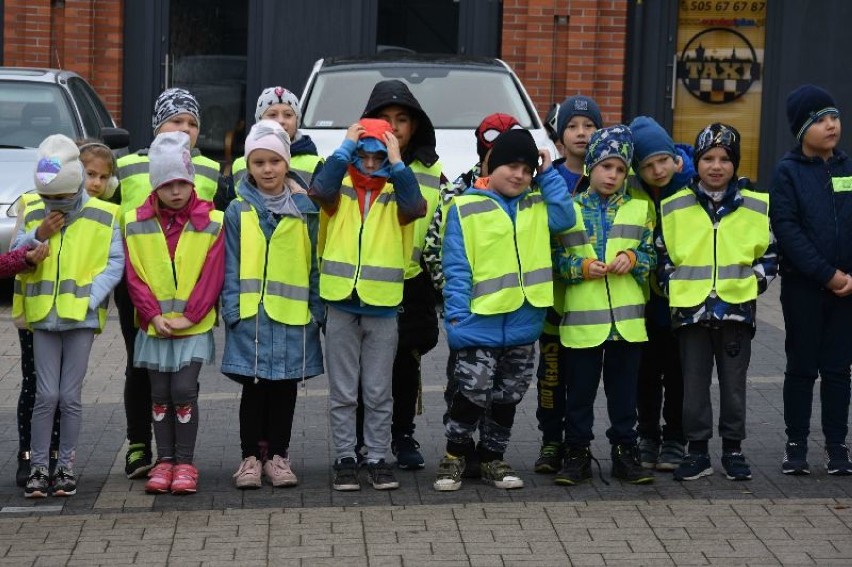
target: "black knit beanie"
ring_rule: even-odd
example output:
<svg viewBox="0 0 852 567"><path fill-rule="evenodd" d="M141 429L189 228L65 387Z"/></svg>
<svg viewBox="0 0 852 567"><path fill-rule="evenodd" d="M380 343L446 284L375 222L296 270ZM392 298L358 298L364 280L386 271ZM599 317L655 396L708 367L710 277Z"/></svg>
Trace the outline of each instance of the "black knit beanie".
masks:
<svg viewBox="0 0 852 567"><path fill-rule="evenodd" d="M538 165L538 150L535 142L529 131L524 129L510 129L499 135L494 142L488 161L488 171L492 172L499 166L518 162L528 165L534 173Z"/></svg>

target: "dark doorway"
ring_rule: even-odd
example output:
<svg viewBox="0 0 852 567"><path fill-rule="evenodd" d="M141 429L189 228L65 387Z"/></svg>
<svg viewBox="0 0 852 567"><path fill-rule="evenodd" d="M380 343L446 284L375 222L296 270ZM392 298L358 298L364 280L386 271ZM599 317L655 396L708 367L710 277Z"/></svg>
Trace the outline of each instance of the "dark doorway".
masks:
<svg viewBox="0 0 852 567"><path fill-rule="evenodd" d="M454 54L459 52L459 2L455 0L379 0L378 7L377 38L377 51L398 49L426 53L450 53Z"/></svg>

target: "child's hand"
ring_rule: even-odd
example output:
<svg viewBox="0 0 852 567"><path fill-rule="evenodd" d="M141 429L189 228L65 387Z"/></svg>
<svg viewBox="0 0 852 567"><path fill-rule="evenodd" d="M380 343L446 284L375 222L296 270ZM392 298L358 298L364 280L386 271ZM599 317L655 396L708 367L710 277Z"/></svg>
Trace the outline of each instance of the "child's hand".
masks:
<svg viewBox="0 0 852 567"><path fill-rule="evenodd" d="M608 269L607 265L605 263L598 260L593 260L589 266L589 276L593 279L597 279L605 277L607 273Z"/></svg>
<svg viewBox="0 0 852 567"><path fill-rule="evenodd" d="M64 226L65 220L65 214L55 210L48 213L45 218L36 230L36 237L38 240L43 242L47 240L56 233Z"/></svg>
<svg viewBox="0 0 852 567"><path fill-rule="evenodd" d="M402 161L401 154L399 146L399 142L393 132L386 132L384 136L388 154L388 159L391 165L395 164Z"/></svg>
<svg viewBox="0 0 852 567"><path fill-rule="evenodd" d="M624 252L619 252L613 260L608 266L608 271L617 275L624 275L630 271L632 262L629 256Z"/></svg>
<svg viewBox="0 0 852 567"><path fill-rule="evenodd" d="M184 316L178 316L180 317L169 319L168 322L169 326L172 331L184 330L189 328L195 324Z"/></svg>
<svg viewBox="0 0 852 567"><path fill-rule="evenodd" d="M537 173L539 174L544 171L551 167L552 163L552 159L549 151L545 149L539 149L538 153L540 160L540 164Z"/></svg>
<svg viewBox="0 0 852 567"><path fill-rule="evenodd" d="M45 241L36 247L26 252L25 255L26 261L30 264L35 265L41 262L50 255L50 250L49 246Z"/></svg>
<svg viewBox="0 0 852 567"><path fill-rule="evenodd" d="M844 285L840 288L834 290L835 295L839 297L844 297L848 295L852 294L852 276L846 273Z"/></svg>
<svg viewBox="0 0 852 567"><path fill-rule="evenodd" d="M358 122L356 122L350 126L347 130L346 134L345 139L350 140L353 142L357 143L360 137L366 130L364 126Z"/></svg>
<svg viewBox="0 0 852 567"><path fill-rule="evenodd" d="M161 315L156 315L150 322L154 325L155 330L159 336L164 337L169 337L172 335L171 328L168 321Z"/></svg>

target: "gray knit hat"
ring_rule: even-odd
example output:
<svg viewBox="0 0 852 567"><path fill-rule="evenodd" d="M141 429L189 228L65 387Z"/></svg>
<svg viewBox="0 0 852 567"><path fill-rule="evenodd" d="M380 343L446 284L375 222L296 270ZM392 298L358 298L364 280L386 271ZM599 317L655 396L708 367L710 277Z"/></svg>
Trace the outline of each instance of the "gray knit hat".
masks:
<svg viewBox="0 0 852 567"><path fill-rule="evenodd" d="M193 116L200 126L200 111L197 99L187 90L180 88L171 88L162 92L157 98L155 102L152 118L152 126L155 134L157 134L160 127L168 120L174 116L185 113Z"/></svg>
<svg viewBox="0 0 852 567"><path fill-rule="evenodd" d="M189 136L183 132L166 132L158 135L151 144L148 155L150 163L149 168L149 177L151 188L155 190L167 183L180 180L194 185L194 179L195 169L191 157Z"/></svg>
<svg viewBox="0 0 852 567"><path fill-rule="evenodd" d="M35 188L40 195L55 195L77 193L83 185L83 166L79 159L79 150L74 141L64 135L56 134L48 137L39 145L37 154L38 160L34 174Z"/></svg>

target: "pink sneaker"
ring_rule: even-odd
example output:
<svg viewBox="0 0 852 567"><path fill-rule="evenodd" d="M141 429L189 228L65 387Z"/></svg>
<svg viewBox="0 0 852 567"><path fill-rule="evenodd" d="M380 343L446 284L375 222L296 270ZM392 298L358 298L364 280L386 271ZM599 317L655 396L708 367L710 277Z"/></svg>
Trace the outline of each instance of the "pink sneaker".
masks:
<svg viewBox="0 0 852 567"><path fill-rule="evenodd" d="M272 459L263 464L263 471L266 476L271 482L274 487L290 487L298 484L298 480L291 468L289 459L276 455Z"/></svg>
<svg viewBox="0 0 852 567"><path fill-rule="evenodd" d="M199 474L197 468L191 464L179 464L174 466L173 473L173 479L171 485L171 492L176 495L183 494L194 494L197 490L198 478Z"/></svg>
<svg viewBox="0 0 852 567"><path fill-rule="evenodd" d="M148 473L148 479L145 485L145 492L152 494L161 494L169 492L173 478L174 464L170 461L159 461Z"/></svg>
<svg viewBox="0 0 852 567"><path fill-rule="evenodd" d="M262 484L261 479L261 464L256 457L252 456L246 458L241 462L240 466L233 476L237 488L242 489L253 489L260 488Z"/></svg>

